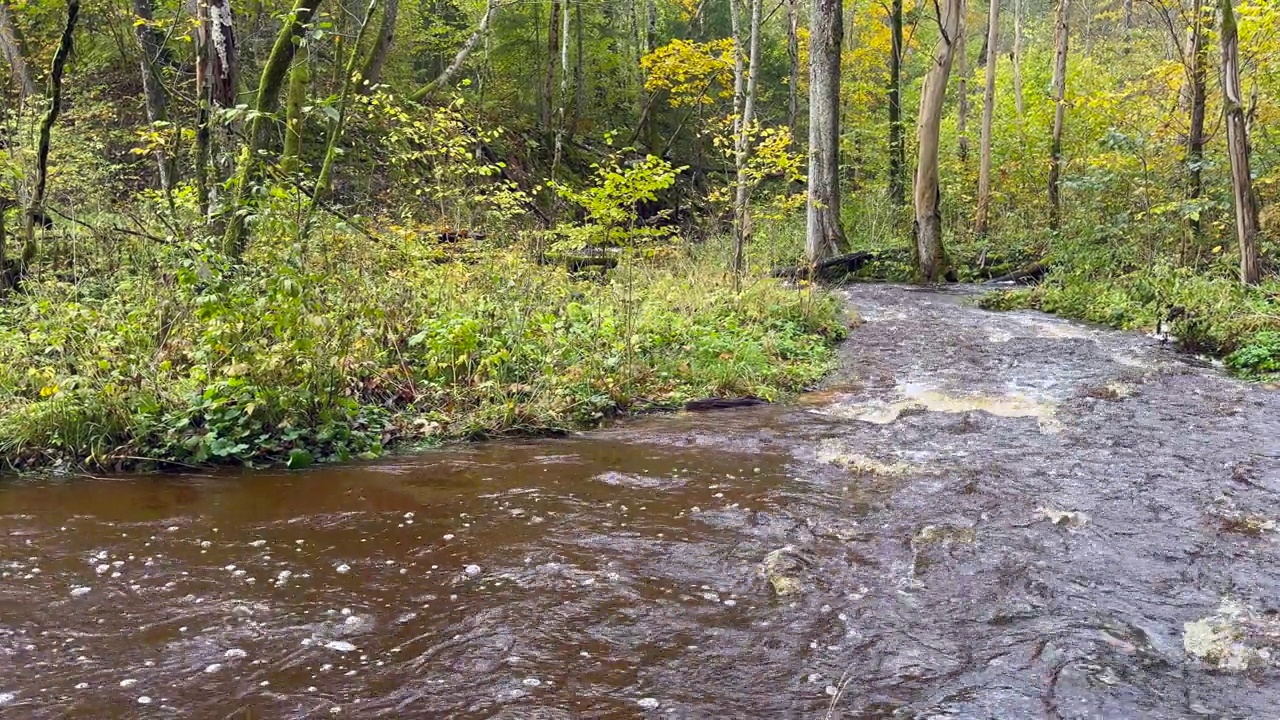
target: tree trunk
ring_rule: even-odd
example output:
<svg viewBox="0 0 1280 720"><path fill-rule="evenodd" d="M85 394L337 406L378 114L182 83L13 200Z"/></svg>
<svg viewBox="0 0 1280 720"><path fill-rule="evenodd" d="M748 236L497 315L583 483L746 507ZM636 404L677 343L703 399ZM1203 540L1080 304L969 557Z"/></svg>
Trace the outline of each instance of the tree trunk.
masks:
<svg viewBox="0 0 1280 720"><path fill-rule="evenodd" d="M547 56L541 96L540 120L543 130L548 131L552 128L555 100L555 80L560 53L562 0L551 0L548 34Z"/></svg>
<svg viewBox="0 0 1280 720"><path fill-rule="evenodd" d="M328 193L332 182L337 145L344 131L350 96L352 92L360 50L376 6L377 0L369 0L369 4L358 30L350 52L339 96L337 117L331 121L321 168L309 203L301 235L304 239L308 236L315 209Z"/></svg>
<svg viewBox="0 0 1280 720"><path fill-rule="evenodd" d="M574 5L575 38L576 48L574 67L574 110L570 124L570 134L576 131L579 122L585 110L585 96L584 57L584 27L582 11L582 0L575 0Z"/></svg>
<svg viewBox="0 0 1280 720"><path fill-rule="evenodd" d="M888 90L889 138L889 196L896 206L905 205L906 180L905 147L905 128L902 119L901 94L901 73L904 49L903 26L903 0L892 0L890 16L891 32L890 78Z"/></svg>
<svg viewBox="0 0 1280 720"><path fill-rule="evenodd" d="M209 84L211 101L215 107L230 108L236 106L238 64L232 11L228 0L203 0L207 5L207 62L205 82Z"/></svg>
<svg viewBox="0 0 1280 720"><path fill-rule="evenodd" d="M39 126L36 169L32 192L24 218L24 246L13 276L14 280L11 284L16 287L38 255L39 246L36 228L37 224L43 225L43 208L47 182L48 164L52 128L61 112L63 78L66 64L73 47L73 37L80 9L79 0L68 0L66 20L58 48L55 53L48 82L49 92L49 106Z"/></svg>
<svg viewBox="0 0 1280 720"><path fill-rule="evenodd" d="M742 274L745 270L745 248L751 233L751 223L749 215L749 201L751 185L747 166L751 156L754 115L760 69L760 35L762 0L750 0L749 43L745 90L743 94L741 116L735 151L736 184L735 201L735 240L733 266L735 273ZM741 65L741 51L737 50L737 66Z"/></svg>
<svg viewBox="0 0 1280 720"><path fill-rule="evenodd" d="M1222 53L1222 81L1236 223L1236 227L1241 259L1241 279L1244 284L1253 285L1260 281L1258 238L1258 209L1251 178L1250 152L1239 72L1238 30L1233 7L1233 0L1221 0L1222 26L1220 34Z"/></svg>
<svg viewBox="0 0 1280 720"><path fill-rule="evenodd" d="M956 43L958 84L957 93L957 128L958 142L957 151L958 157L962 164L967 162L969 151L969 138L967 132L969 105L968 92L969 69L967 55L967 20L962 14L958 36Z"/></svg>
<svg viewBox="0 0 1280 720"><path fill-rule="evenodd" d="M1192 26L1189 58L1190 66L1188 75L1189 123L1186 157L1189 184L1187 197L1194 202L1203 196L1203 175L1207 94L1207 71L1208 63L1206 42L1205 9L1201 4L1202 0L1194 0L1194 17ZM1198 214L1189 222L1192 235L1199 235L1201 225Z"/></svg>
<svg viewBox="0 0 1280 720"><path fill-rule="evenodd" d="M1048 183L1048 191L1050 207L1050 228L1058 232L1061 224L1061 205L1060 188L1063 163L1062 142L1065 122L1066 106L1065 96L1067 61L1069 41L1069 29L1068 25L1070 5L1070 0L1058 0L1055 27L1055 59L1052 90L1055 104L1054 122L1051 139L1051 153Z"/></svg>
<svg viewBox="0 0 1280 720"><path fill-rule="evenodd" d="M942 242L942 231L940 207L941 199L939 179L939 137L947 84L951 71L964 10L964 0L944 0L939 6L940 16L938 20L940 36L922 89L918 122L918 164L913 195L917 257L922 278L928 282L935 282L946 273L946 262Z"/></svg>
<svg viewBox="0 0 1280 720"><path fill-rule="evenodd" d="M551 175L553 180L561 160L566 122L566 105L568 101L569 79L569 49L570 13L567 5L563 9L561 16L560 37L560 82L555 104L556 113L554 151ZM571 0L563 0L567 3Z"/></svg>
<svg viewBox="0 0 1280 720"><path fill-rule="evenodd" d="M799 114L799 68L800 62L799 39L799 0L787 0L788 14L788 25L787 48L789 64L788 87L788 106L787 123L792 133L793 140L796 136Z"/></svg>
<svg viewBox="0 0 1280 720"><path fill-rule="evenodd" d="M812 265L848 250L840 218L839 164L841 49L844 32L841 0L812 0L810 24L809 156L806 239L806 257Z"/></svg>
<svg viewBox="0 0 1280 720"><path fill-rule="evenodd" d="M1024 115L1025 110L1022 77L1023 35L1023 4L1025 0L1014 0L1014 37L1012 57L1012 77L1015 106L1020 121Z"/></svg>
<svg viewBox="0 0 1280 720"><path fill-rule="evenodd" d="M980 160L978 196L974 232L980 237L986 235L988 229L991 187L992 143L993 119L996 89L996 65L998 56L1000 0L990 0L986 45L984 101L980 138Z"/></svg>
<svg viewBox="0 0 1280 720"><path fill-rule="evenodd" d="M277 105L279 93L289 69L300 38L322 0L297 0L292 10L286 17L262 71L254 105L255 113L250 123L245 145L241 153L238 169L229 189L230 200L225 212L227 222L223 240L223 251L230 258L239 260L248 240L245 217L249 209L248 197L259 178L261 162L260 154L265 143L266 128Z"/></svg>
<svg viewBox="0 0 1280 720"><path fill-rule="evenodd" d="M151 0L132 0L132 7L135 18L135 33L139 44L141 76L148 119L153 125L168 122L168 100L160 72L159 62L163 40L152 27L153 17ZM166 197L170 197L173 181L173 165L165 149L157 149L156 154L160 186Z"/></svg>
<svg viewBox="0 0 1280 720"><path fill-rule="evenodd" d="M0 0L0 51L5 57L10 67L13 79L22 100L36 94L36 88L27 64L25 49L19 33L12 20L11 13L7 0Z"/></svg>
<svg viewBox="0 0 1280 720"><path fill-rule="evenodd" d="M399 0L387 0L384 6L378 34L375 42L369 53L361 71L361 82L357 89L360 94L367 94L376 85L380 82L387 58L393 43L398 14Z"/></svg>
<svg viewBox="0 0 1280 720"><path fill-rule="evenodd" d="M437 77L428 84L411 95L410 99L416 102L423 102L432 96L436 91L452 82L453 77L459 72L474 49L487 34L502 0L489 0L485 13L476 29L460 49L451 62Z"/></svg>
<svg viewBox="0 0 1280 720"><path fill-rule="evenodd" d="M286 105L285 130L282 163L282 169L289 173L296 173L301 167L304 121L303 111L310 83L310 40L303 40L297 48L290 73ZM368 87L362 84L361 89Z"/></svg>

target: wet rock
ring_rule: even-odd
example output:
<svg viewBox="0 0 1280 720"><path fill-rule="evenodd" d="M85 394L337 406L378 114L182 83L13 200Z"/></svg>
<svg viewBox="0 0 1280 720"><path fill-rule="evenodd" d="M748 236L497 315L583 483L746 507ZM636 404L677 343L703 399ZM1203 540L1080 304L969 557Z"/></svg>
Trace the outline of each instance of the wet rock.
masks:
<svg viewBox="0 0 1280 720"><path fill-rule="evenodd" d="M357 650L356 646L349 642L337 640L326 641L324 645L325 648L336 652L345 653L353 652Z"/></svg>
<svg viewBox="0 0 1280 720"><path fill-rule="evenodd" d="M1082 512L1074 511L1064 511L1046 507L1041 507L1037 509L1037 514L1050 522L1054 525L1072 530L1082 527L1088 523L1090 519L1088 515Z"/></svg>
<svg viewBox="0 0 1280 720"><path fill-rule="evenodd" d="M811 559L791 545L788 545L768 553L760 564L758 573L769 585L776 596L787 596L799 593L802 589L801 574L813 564Z"/></svg>
<svg viewBox="0 0 1280 720"><path fill-rule="evenodd" d="M1244 604L1228 598L1223 600L1215 612L1207 617L1184 624L1183 646L1186 653L1219 670L1243 671L1252 667L1273 666L1280 647L1280 620L1273 614L1263 614Z"/></svg>

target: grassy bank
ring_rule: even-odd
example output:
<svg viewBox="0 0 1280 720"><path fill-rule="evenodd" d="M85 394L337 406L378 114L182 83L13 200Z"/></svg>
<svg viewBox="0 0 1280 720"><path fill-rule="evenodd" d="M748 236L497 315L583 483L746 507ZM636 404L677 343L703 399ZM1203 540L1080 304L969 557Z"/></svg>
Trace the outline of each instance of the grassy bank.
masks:
<svg viewBox="0 0 1280 720"><path fill-rule="evenodd" d="M844 308L824 293L785 287L775 281L750 277L739 292L721 263L680 252L624 263L604 277L535 264L524 246L442 244L423 230L388 226L377 240L335 227L310 246L261 244L242 266L227 268L195 246L143 244L117 269L102 248L84 254L98 265L80 268L68 259L27 282L24 292L0 301L0 467L30 468L72 464L113 469L140 465L285 462L294 466L377 454L394 444L552 432L589 426L617 412L675 406L691 397L749 395L774 398L813 383L829 368L833 343L844 336Z"/></svg>

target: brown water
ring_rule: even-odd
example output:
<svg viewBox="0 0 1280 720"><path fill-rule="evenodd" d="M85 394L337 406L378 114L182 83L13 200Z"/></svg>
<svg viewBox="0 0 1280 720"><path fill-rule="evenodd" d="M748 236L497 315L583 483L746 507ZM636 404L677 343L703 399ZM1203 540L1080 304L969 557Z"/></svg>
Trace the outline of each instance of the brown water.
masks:
<svg viewBox="0 0 1280 720"><path fill-rule="evenodd" d="M0 486L0 717L102 717L690 718L761 717L1169 718L1274 716L1280 704L1280 533L1280 398L1181 359L1147 338L1093 329L1030 313L988 314L955 297L888 287L850 289L851 303L868 318L843 351L844 367L828 388L790 406L648 419L570 439L475 445L363 465L295 473L14 481Z"/></svg>

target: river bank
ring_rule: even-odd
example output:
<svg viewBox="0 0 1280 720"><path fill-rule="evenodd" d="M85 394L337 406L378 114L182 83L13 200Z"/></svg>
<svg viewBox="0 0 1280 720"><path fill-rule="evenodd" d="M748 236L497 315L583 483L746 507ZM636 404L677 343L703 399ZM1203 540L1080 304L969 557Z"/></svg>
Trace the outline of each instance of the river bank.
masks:
<svg viewBox="0 0 1280 720"><path fill-rule="evenodd" d="M1023 311L992 313L975 308L968 293L863 284L839 291L865 319L822 389L786 403L715 413L656 415L571 437L456 445L425 453L290 473L279 470L11 483L0 486L0 580L0 694L4 712L32 718L83 716L455 717L459 718L810 717L1254 717L1280 703L1273 600L1280 592L1274 496L1280 489L1280 396L1197 364L1153 339Z"/></svg>

